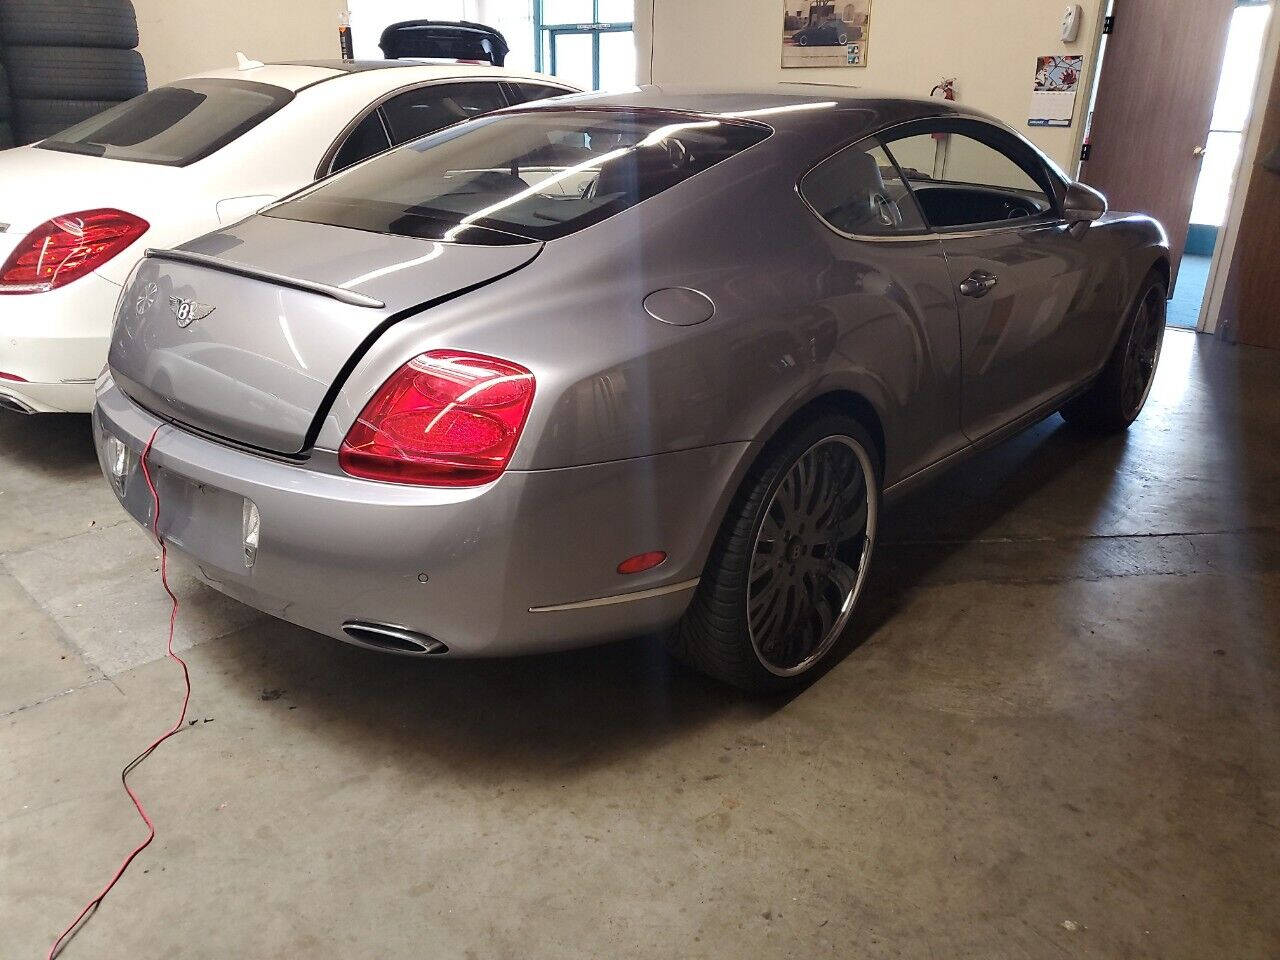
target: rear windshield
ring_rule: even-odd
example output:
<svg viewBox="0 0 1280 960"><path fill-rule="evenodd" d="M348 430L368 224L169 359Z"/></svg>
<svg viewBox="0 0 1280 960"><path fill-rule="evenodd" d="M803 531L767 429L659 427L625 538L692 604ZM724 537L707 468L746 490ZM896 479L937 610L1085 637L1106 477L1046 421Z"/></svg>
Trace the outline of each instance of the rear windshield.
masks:
<svg viewBox="0 0 1280 960"><path fill-rule="evenodd" d="M39 148L125 160L183 167L212 154L271 116L294 97L290 91L271 85L246 81L205 79L184 81L158 88L82 122L38 144Z"/></svg>
<svg viewBox="0 0 1280 960"><path fill-rule="evenodd" d="M759 124L652 111L548 109L495 115L468 121L381 155L326 180L271 209L266 215L381 233L474 244L502 244L554 239L573 233L659 193L766 138L771 129Z"/></svg>

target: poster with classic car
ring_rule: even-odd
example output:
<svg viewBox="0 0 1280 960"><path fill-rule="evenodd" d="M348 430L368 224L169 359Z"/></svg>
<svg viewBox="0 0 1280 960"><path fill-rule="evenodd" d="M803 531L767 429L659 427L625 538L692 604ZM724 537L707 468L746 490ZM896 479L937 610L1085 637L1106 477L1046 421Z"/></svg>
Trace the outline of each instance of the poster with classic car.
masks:
<svg viewBox="0 0 1280 960"><path fill-rule="evenodd" d="M784 0L781 65L785 68L800 67L835 67L866 66L867 59L871 0Z"/></svg>

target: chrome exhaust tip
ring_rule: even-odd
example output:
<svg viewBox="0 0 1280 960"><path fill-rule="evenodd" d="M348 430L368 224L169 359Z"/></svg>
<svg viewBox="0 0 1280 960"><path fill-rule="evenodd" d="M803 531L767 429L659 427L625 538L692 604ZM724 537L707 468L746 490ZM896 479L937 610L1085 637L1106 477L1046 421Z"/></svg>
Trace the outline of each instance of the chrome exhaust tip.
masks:
<svg viewBox="0 0 1280 960"><path fill-rule="evenodd" d="M10 396L0 395L0 410L6 410L25 415L33 415L36 413L35 409Z"/></svg>
<svg viewBox="0 0 1280 960"><path fill-rule="evenodd" d="M433 656L447 653L448 649L444 643L419 632L395 625L360 621L350 621L343 624L343 630L352 643L376 650L408 656Z"/></svg>

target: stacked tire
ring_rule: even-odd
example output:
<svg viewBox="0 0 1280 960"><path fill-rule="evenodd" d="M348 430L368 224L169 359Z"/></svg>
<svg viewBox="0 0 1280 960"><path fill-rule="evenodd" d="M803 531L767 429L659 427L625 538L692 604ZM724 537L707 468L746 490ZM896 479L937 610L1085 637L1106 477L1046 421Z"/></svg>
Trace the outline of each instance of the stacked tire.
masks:
<svg viewBox="0 0 1280 960"><path fill-rule="evenodd" d="M0 149L5 149L16 145L11 121L12 113L12 107L8 84L7 73L0 62Z"/></svg>
<svg viewBox="0 0 1280 960"><path fill-rule="evenodd" d="M6 127L16 145L38 141L146 91L146 72L141 55L137 52L138 34L136 15L131 0L0 0L0 82L0 108L0 146L6 146Z"/></svg>

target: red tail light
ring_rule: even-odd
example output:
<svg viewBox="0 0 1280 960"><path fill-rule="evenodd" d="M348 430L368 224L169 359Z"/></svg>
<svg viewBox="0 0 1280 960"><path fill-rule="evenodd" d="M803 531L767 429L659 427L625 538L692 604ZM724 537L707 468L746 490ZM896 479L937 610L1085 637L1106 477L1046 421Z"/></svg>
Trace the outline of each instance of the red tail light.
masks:
<svg viewBox="0 0 1280 960"><path fill-rule="evenodd" d="M438 486L474 486L496 479L509 463L531 407L535 386L534 374L519 365L496 358L450 350L439 350L419 355L399 369L374 395L350 430L339 451L340 468L353 476L390 482Z"/></svg>
<svg viewBox="0 0 1280 960"><path fill-rule="evenodd" d="M148 222L131 214L116 209L97 209L56 217L33 230L18 246L0 268L0 294L24 294L44 292L64 286L98 268L138 240L149 228Z"/></svg>

